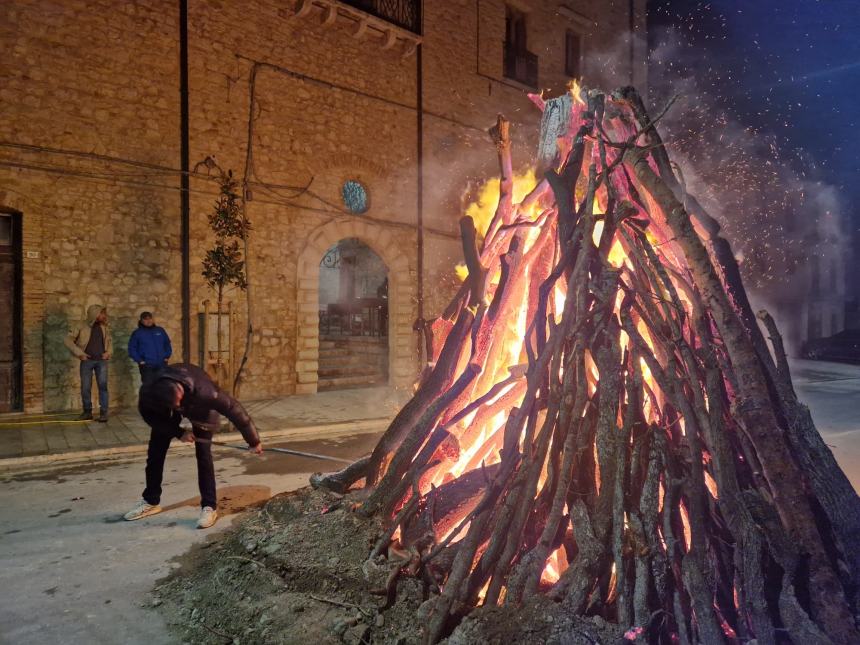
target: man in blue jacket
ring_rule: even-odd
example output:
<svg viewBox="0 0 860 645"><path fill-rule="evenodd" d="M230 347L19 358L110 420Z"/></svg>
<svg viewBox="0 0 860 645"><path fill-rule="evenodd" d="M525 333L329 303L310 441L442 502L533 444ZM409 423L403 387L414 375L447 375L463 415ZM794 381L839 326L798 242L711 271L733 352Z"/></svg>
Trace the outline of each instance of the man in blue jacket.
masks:
<svg viewBox="0 0 860 645"><path fill-rule="evenodd" d="M149 384L155 379L166 364L172 353L172 347L168 334L162 327L155 325L151 312L145 311L140 314L138 327L132 334L128 343L128 353L131 359L138 363L142 384Z"/></svg>

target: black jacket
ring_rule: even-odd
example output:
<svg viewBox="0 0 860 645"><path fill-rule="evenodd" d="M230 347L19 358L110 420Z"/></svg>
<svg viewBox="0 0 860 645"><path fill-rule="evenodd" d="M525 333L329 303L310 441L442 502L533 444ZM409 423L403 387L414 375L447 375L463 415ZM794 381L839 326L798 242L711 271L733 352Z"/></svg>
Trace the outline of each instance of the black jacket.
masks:
<svg viewBox="0 0 860 645"><path fill-rule="evenodd" d="M255 446L260 443L260 438L252 420L242 405L234 398L219 388L201 368L190 364L179 363L167 366L158 375L157 380L168 379L177 382L183 387L184 393L179 413L190 421L193 426L215 432L218 427L218 414L222 415L235 425L250 446ZM147 386L143 386L140 391L139 408L147 423L156 414L171 414L167 411L158 410L147 400L148 390Z"/></svg>

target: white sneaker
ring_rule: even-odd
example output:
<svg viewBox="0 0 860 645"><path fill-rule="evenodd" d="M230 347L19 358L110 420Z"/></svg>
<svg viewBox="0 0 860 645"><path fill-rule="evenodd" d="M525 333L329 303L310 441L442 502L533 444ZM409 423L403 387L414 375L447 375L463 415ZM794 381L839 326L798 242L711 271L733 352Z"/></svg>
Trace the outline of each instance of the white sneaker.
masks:
<svg viewBox="0 0 860 645"><path fill-rule="evenodd" d="M124 515L124 519L130 521L141 519L145 517L159 513L163 510L160 505L152 505L143 500L141 500L135 507Z"/></svg>
<svg viewBox="0 0 860 645"><path fill-rule="evenodd" d="M214 525L217 520L218 515L216 510L208 506L202 508L197 524L197 528L204 529L209 528Z"/></svg>

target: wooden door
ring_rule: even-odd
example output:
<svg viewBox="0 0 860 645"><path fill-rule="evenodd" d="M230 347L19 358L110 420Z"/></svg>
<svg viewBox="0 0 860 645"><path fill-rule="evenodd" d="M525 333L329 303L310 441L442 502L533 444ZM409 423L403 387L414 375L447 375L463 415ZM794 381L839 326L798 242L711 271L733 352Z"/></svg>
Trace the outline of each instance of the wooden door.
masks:
<svg viewBox="0 0 860 645"><path fill-rule="evenodd" d="M0 211L0 413L20 410L22 398L21 327L21 294L22 288L21 261L20 214Z"/></svg>

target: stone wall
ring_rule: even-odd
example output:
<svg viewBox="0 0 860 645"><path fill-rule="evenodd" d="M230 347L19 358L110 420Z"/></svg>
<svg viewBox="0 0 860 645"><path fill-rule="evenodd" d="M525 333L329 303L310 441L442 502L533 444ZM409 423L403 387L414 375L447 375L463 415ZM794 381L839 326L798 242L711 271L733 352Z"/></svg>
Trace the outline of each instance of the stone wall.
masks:
<svg viewBox="0 0 860 645"><path fill-rule="evenodd" d="M0 147L0 204L23 213L24 277L24 402L27 411L77 408L77 362L61 344L65 333L82 319L87 305L99 302L108 306L117 352L110 369L110 386L115 404L132 403L134 372L123 348L141 309L153 309L175 339L179 331L179 211L177 167L179 151L179 112L178 77L177 4L154 1L145 2L12 0L0 4L0 40L4 54L2 63L0 141L17 145Z"/></svg>
<svg viewBox="0 0 860 645"><path fill-rule="evenodd" d="M326 25L326 14L316 7L300 18L293 0L249 0L243 3L201 0L189 4L190 154L192 166L208 156L243 179L247 167L250 190L247 213L254 226L248 259L254 330L243 395L254 398L315 391L317 360L318 263L327 248L345 237L358 237L384 259L390 272L390 375L394 385L408 386L418 368L418 341L411 327L417 315L418 59L342 15ZM12 1L0 5L0 42L7 53L2 64L0 144L0 205L24 213L25 406L29 411L76 408L77 366L62 346L63 335L94 301L108 305L117 351L111 366L111 397L119 406L133 402L137 376L123 349L140 310L151 309L173 339L177 357L181 356L178 3L164 0ZM496 172L495 152L484 131L501 111L514 121L517 168L527 167L539 116L524 95L529 89L501 76L505 2L498 0L424 2L422 59L423 107L424 316L430 318L443 308L456 285L452 270L461 254L456 234L464 187ZM564 88L564 32L569 27L583 34L585 59L599 62L585 65L586 79L614 85L630 81L629 52L617 34L629 25L628 3L520 0L512 3L529 12L529 48L540 56L540 86ZM212 240L205 221L218 189L203 167L191 179L191 315L215 298L200 276L200 262ZM369 190L370 208L361 216L345 212L340 196L344 180L360 180ZM236 314L232 352L242 354L246 322L244 293L227 293ZM635 20L641 30L645 0L635 0ZM198 357L197 323L192 322L191 357ZM559 16L560 4L572 8Z"/></svg>

